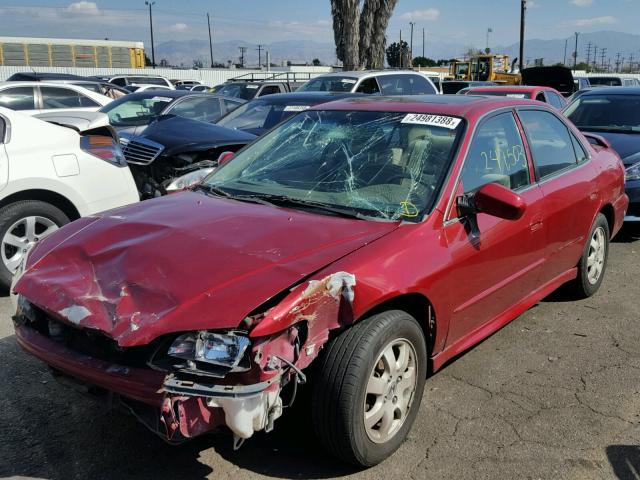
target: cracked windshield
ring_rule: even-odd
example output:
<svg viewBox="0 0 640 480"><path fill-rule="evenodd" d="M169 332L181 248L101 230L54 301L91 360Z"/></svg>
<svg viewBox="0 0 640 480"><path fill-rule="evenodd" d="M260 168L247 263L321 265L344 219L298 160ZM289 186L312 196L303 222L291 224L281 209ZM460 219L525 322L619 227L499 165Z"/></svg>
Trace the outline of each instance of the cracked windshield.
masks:
<svg viewBox="0 0 640 480"><path fill-rule="evenodd" d="M435 115L388 112L346 111L308 111L298 115L235 156L229 163L206 179L201 187L218 194L249 201L257 201L332 214L372 219L417 221L430 210L451 161L463 124L459 118Z"/></svg>

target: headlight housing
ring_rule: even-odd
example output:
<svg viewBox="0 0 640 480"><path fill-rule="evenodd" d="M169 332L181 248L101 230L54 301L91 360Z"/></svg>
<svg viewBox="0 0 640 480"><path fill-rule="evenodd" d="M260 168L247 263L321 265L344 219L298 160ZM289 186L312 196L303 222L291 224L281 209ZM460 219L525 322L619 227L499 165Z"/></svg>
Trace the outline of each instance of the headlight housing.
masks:
<svg viewBox="0 0 640 480"><path fill-rule="evenodd" d="M625 181L627 181L640 180L640 162L638 162L625 169Z"/></svg>
<svg viewBox="0 0 640 480"><path fill-rule="evenodd" d="M225 334L205 331L199 331L181 335L175 339L169 348L167 355L189 361L202 362L228 368L232 370L238 366L250 344L248 337L242 335L234 332L230 332Z"/></svg>
<svg viewBox="0 0 640 480"><path fill-rule="evenodd" d="M186 174L174 179L165 187L167 191L174 191L184 189L189 187L199 182L208 175L216 168L213 167L196 170Z"/></svg>

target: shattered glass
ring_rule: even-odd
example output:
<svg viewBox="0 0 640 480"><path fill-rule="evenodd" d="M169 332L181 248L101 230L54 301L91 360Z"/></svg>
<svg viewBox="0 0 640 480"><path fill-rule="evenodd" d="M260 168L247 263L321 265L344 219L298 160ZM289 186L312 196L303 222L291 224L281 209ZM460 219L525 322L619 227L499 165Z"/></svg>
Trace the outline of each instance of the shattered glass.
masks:
<svg viewBox="0 0 640 480"><path fill-rule="evenodd" d="M429 120L422 122L405 121L411 115L404 112L338 111L320 111L310 110L297 115L239 153L229 162L205 180L204 185L226 192L229 196L260 198L278 197L300 202L311 202L320 211L322 205L351 211L369 219L418 221L431 207L451 163L464 123L449 117L421 115ZM433 124L441 120L446 126Z"/></svg>

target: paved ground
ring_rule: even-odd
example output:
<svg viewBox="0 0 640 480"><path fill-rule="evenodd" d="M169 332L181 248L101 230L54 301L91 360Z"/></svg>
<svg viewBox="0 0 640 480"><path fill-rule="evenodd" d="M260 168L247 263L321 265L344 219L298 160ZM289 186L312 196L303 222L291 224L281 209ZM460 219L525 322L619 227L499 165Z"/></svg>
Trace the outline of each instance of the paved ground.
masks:
<svg viewBox="0 0 640 480"><path fill-rule="evenodd" d="M204 437L180 447L169 447L128 416L109 410L55 383L43 365L20 351L12 334L8 298L0 300L0 478L19 476L51 479L200 478L325 478L346 476L353 479L410 478L582 479L601 478L640 479L640 282L637 277L640 241L620 240L612 245L609 268L602 290L592 299L572 303L554 294L428 380L420 414L407 443L392 458L373 469L358 472L326 456L314 441L303 412L293 411L276 423L276 432L258 435L234 454L229 435Z"/></svg>

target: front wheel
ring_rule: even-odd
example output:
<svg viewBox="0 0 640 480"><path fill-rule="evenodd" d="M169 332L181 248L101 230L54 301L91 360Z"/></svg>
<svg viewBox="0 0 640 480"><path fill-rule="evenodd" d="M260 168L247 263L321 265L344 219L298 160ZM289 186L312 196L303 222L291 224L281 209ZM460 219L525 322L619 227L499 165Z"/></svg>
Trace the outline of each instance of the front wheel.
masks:
<svg viewBox="0 0 640 480"><path fill-rule="evenodd" d="M69 222L69 218L60 210L52 205L41 201L31 200L26 200L10 204L0 209L0 255L2 259L0 266L0 285L6 288L10 287L13 275L18 267L28 249L40 240L60 227Z"/></svg>
<svg viewBox="0 0 640 480"><path fill-rule="evenodd" d="M373 466L392 454L406 438L419 409L427 371L427 351L424 333L416 320L403 311L387 311L371 317L355 325L331 341L320 360L317 379L312 395L312 414L315 431L326 449L335 456L358 466Z"/></svg>
<svg viewBox="0 0 640 480"><path fill-rule="evenodd" d="M610 237L609 225L606 217L602 214L598 214L590 231L587 239L583 254L578 264L578 276L571 284L572 290L577 298L586 298L591 296L597 292L603 280L608 258Z"/></svg>

